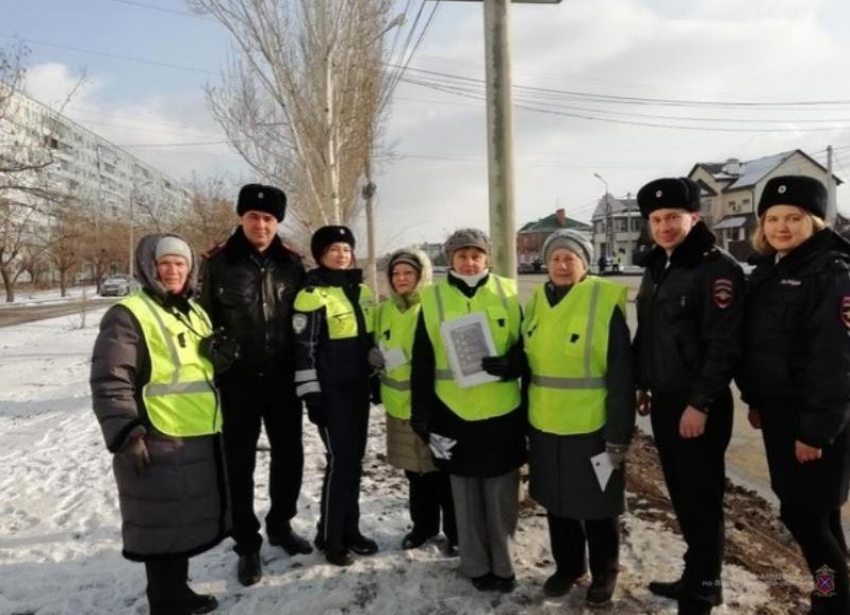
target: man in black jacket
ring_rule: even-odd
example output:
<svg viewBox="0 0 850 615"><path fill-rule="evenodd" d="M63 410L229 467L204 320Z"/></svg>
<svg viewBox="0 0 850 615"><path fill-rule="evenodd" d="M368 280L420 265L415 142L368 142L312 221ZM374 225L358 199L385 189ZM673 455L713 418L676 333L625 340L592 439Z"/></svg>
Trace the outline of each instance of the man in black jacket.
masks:
<svg viewBox="0 0 850 615"><path fill-rule="evenodd" d="M725 478L725 452L731 437L733 403L729 384L740 349L740 331L743 307L743 272L735 260L715 245L715 237L699 218L699 185L685 177L651 181L637 193L641 214L647 219L656 245L643 259L645 271L637 299L638 327L634 343L638 389L638 412L651 415L653 432L670 497L687 545L683 576L675 582L650 582L650 592L678 600L680 614L702 614L723 602L720 575L724 543L723 499Z"/></svg>
<svg viewBox="0 0 850 615"><path fill-rule="evenodd" d="M281 189L250 183L240 190L237 206L240 225L225 243L208 254L203 274L201 303L208 312L214 325L239 344L239 355L232 367L218 377L223 403L225 448L233 507L233 535L239 557L238 578L243 585L253 585L261 579L262 571L259 553L262 542L259 522L254 512L254 475L258 437L264 423L271 450L269 488L270 507L265 520L269 544L280 546L291 555L311 552L312 548L306 540L292 531L290 521L295 516L303 471L302 406L295 394L294 378L295 364L291 324L293 303L306 278L300 256L285 248L276 231L285 214L286 198Z"/></svg>

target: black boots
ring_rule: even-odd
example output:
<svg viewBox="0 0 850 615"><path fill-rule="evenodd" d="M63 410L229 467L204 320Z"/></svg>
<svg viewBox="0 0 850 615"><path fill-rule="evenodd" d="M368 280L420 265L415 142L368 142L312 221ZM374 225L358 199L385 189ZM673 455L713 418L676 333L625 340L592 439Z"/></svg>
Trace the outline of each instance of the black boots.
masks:
<svg viewBox="0 0 850 615"><path fill-rule="evenodd" d="M244 586L250 586L259 582L262 577L262 567L259 552L253 552L245 554L239 556L237 571L237 576L240 583Z"/></svg>
<svg viewBox="0 0 850 615"><path fill-rule="evenodd" d="M313 549L307 540L300 536L290 529L286 533L281 535L268 533L268 541L270 545L281 547L288 555L293 556L299 554L309 554L313 552Z"/></svg>
<svg viewBox="0 0 850 615"><path fill-rule="evenodd" d="M584 574L577 578L569 574L557 571L546 580L543 586L543 592L548 597L558 597L566 595L575 584L582 582L588 577Z"/></svg>
<svg viewBox="0 0 850 615"><path fill-rule="evenodd" d="M434 533L430 534L426 534L418 532L414 529L405 535L402 541L402 549L406 550L418 548L437 535Z"/></svg>
<svg viewBox="0 0 850 615"><path fill-rule="evenodd" d="M617 573L610 573L608 574L594 576L588 589L586 595L586 604L592 608L599 608L607 606L611 603L617 580Z"/></svg>

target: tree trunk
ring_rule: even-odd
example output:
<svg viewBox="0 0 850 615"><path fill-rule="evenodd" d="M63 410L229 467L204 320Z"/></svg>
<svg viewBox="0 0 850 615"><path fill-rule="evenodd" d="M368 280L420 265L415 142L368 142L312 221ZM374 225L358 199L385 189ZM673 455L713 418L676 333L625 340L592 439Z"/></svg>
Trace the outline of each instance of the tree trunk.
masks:
<svg viewBox="0 0 850 615"><path fill-rule="evenodd" d="M0 266L0 277L2 277L6 296L6 303L13 303L15 299L14 288L14 283L7 265Z"/></svg>

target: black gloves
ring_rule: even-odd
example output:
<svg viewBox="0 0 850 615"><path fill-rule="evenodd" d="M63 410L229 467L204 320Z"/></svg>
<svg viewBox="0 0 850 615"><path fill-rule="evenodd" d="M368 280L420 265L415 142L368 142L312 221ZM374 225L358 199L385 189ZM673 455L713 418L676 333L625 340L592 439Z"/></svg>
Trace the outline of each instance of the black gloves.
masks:
<svg viewBox="0 0 850 615"><path fill-rule="evenodd" d="M150 463L150 457L144 439L144 433L139 433L136 435L132 436L116 454L116 455L121 462L132 468L137 477L141 477L145 474Z"/></svg>
<svg viewBox="0 0 850 615"><path fill-rule="evenodd" d="M378 376L373 376L370 380L370 400L373 405L379 405L382 403L381 394L381 389L380 380Z"/></svg>
<svg viewBox="0 0 850 615"><path fill-rule="evenodd" d="M305 395L303 399L307 408L309 420L318 427L323 427L326 422L326 410L323 395L319 392L313 392Z"/></svg>
<svg viewBox="0 0 850 615"><path fill-rule="evenodd" d="M237 341L227 336L223 328L219 328L211 335L201 340L200 345L200 354L210 360L213 365L216 374L220 374L226 372L238 358L240 349Z"/></svg>

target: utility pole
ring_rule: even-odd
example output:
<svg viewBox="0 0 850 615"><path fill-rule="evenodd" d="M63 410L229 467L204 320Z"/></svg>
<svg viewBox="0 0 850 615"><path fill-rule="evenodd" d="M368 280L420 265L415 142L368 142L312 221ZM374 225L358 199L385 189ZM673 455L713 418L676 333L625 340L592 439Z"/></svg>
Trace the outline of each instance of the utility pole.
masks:
<svg viewBox="0 0 850 615"><path fill-rule="evenodd" d="M828 175L826 184L828 193L828 200L826 216L826 223L830 226L834 226L837 216L836 191L836 187L834 179L833 164L833 148L830 144L827 148L827 171Z"/></svg>
<svg viewBox="0 0 850 615"><path fill-rule="evenodd" d="M134 185L131 186L129 204L129 267L129 275L132 279L134 272L134 204Z"/></svg>
<svg viewBox="0 0 850 615"><path fill-rule="evenodd" d="M372 289L376 296L378 292L376 258L375 218L374 209L374 198L376 191L376 185L372 178L372 161L371 142L369 148L364 167L364 172L366 183L363 187L362 194L365 204L365 208L367 228L367 278Z"/></svg>

